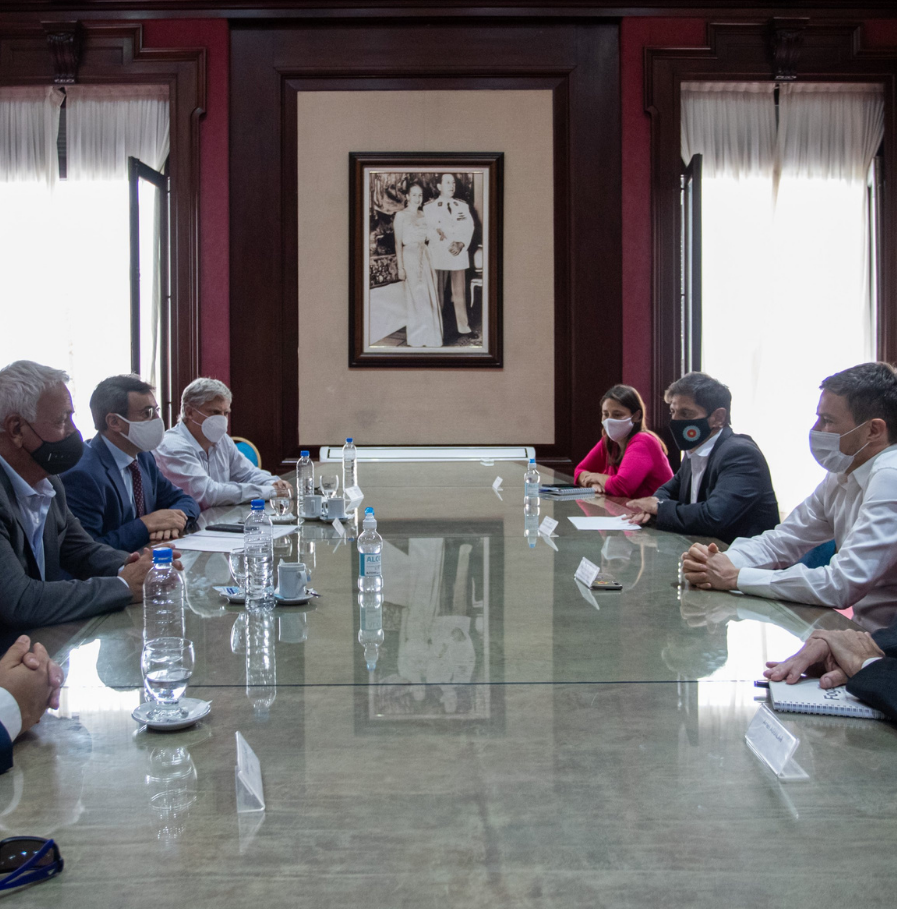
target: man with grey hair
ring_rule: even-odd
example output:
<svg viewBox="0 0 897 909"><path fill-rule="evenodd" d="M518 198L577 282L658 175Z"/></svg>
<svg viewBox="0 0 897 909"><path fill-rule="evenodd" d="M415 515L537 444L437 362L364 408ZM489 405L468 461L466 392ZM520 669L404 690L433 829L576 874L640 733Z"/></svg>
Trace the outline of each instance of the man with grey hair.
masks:
<svg viewBox="0 0 897 909"><path fill-rule="evenodd" d="M142 583L152 563L152 551L131 554L94 541L68 509L64 488L57 475L77 464L83 449L82 439L72 420L73 408L66 384L69 377L62 371L25 360L17 361L0 370L0 632L77 620L119 609L142 598Z"/></svg>
<svg viewBox="0 0 897 909"><path fill-rule="evenodd" d="M291 490L289 483L255 466L240 452L227 434L228 418L231 411L232 393L222 381L209 378L198 378L189 384L182 394L180 419L177 425L166 432L161 445L153 452L160 470L175 485L194 498L202 509L224 505L232 505L258 498L269 499L276 494L289 495Z"/></svg>

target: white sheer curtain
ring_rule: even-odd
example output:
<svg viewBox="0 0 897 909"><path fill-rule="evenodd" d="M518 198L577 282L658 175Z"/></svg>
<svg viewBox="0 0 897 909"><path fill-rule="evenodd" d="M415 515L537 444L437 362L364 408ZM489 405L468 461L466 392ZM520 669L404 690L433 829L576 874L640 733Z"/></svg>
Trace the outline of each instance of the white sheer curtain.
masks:
<svg viewBox="0 0 897 909"><path fill-rule="evenodd" d="M824 474L809 454L806 434L814 421L819 382L829 374L874 357L875 343L869 288L868 223L866 173L883 134L883 98L880 86L803 84L781 88L778 129L771 85L683 83L682 95L682 150L685 161L698 151L704 155L702 190L702 362L704 370L725 382L733 392L733 428L753 436L768 458L781 510L788 512L811 491Z"/></svg>
<svg viewBox="0 0 897 909"><path fill-rule="evenodd" d="M0 126L0 132L0 204L0 301L4 314L4 330L0 335L0 365L24 357L66 369L71 376L77 423L87 437L92 434L88 403L93 388L105 376L130 370L129 298L129 242L127 157L134 154L158 169L167 155L169 136L167 86L71 86L66 95L68 179L59 181L56 142L60 95L56 89L27 89L44 95L32 98L30 114L8 108L25 104L21 99L7 100L8 89L0 89ZM153 208L149 205L148 220L141 227L141 235L153 243Z"/></svg>
<svg viewBox="0 0 897 909"><path fill-rule="evenodd" d="M0 87L0 183L29 182L52 186L58 178L57 138L59 122L59 111L65 95L55 87Z"/></svg>

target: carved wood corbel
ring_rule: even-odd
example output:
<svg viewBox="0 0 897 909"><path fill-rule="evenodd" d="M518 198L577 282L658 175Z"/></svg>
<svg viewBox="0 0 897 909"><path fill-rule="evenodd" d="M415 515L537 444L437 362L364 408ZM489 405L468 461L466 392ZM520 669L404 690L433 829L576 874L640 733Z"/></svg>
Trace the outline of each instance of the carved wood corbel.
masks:
<svg viewBox="0 0 897 909"><path fill-rule="evenodd" d="M788 19L776 17L771 20L771 45L773 60L773 74L776 81L794 81L797 77L797 67L803 42L804 33L809 24L809 18Z"/></svg>
<svg viewBox="0 0 897 909"><path fill-rule="evenodd" d="M42 23L53 62L54 74L54 83L58 85L68 85L76 83L78 67L80 62L82 37L80 23L76 22L48 22Z"/></svg>

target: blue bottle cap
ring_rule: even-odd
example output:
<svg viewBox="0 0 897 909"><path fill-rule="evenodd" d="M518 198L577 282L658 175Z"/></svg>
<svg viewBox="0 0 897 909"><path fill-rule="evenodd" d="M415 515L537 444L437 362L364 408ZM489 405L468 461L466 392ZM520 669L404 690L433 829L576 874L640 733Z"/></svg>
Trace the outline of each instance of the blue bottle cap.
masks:
<svg viewBox="0 0 897 909"><path fill-rule="evenodd" d="M305 450L304 450L300 452L300 456L304 458L305 458L309 457L309 451Z"/></svg>
<svg viewBox="0 0 897 909"><path fill-rule="evenodd" d="M372 507L367 507L365 508L365 512L366 516L368 514L373 515L374 513L374 508Z"/></svg>
<svg viewBox="0 0 897 909"><path fill-rule="evenodd" d="M353 438L347 438L346 440L347 444L352 444L353 442Z"/></svg>
<svg viewBox="0 0 897 909"><path fill-rule="evenodd" d="M260 499L255 499L251 501L251 510L255 511L260 510L264 510L264 500Z"/></svg>
<svg viewBox="0 0 897 909"><path fill-rule="evenodd" d="M172 550L169 548L161 548L153 550L153 564L164 564L172 562Z"/></svg>

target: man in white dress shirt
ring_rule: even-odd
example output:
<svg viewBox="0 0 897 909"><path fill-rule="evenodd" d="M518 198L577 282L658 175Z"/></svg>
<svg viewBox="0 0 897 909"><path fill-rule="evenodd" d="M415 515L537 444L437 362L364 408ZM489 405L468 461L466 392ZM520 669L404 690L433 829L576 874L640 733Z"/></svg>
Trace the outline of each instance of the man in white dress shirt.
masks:
<svg viewBox="0 0 897 909"><path fill-rule="evenodd" d="M446 286L450 279L452 300L459 334L471 334L468 318L466 299L466 272L470 265L469 256L469 246L474 230L474 223L467 203L454 198L456 182L452 173L442 174L438 187L441 195L425 205L423 211L426 218L429 236L428 243L431 261L436 274L440 305L444 301Z"/></svg>
<svg viewBox="0 0 897 909"><path fill-rule="evenodd" d="M897 432L897 372L887 363L865 363L828 377L822 382L816 422L810 434L810 446L816 460L829 472L819 487L778 526L756 537L736 539L725 554L712 545L694 544L684 556L683 568L688 582L703 589L736 589L754 595L843 609L853 606L855 620L870 632L888 626L897 615ZM828 565L812 569L797 561L811 549L834 538L837 551Z"/></svg>
<svg viewBox="0 0 897 909"><path fill-rule="evenodd" d="M291 490L289 483L255 466L240 452L227 434L228 418L231 411L232 393L224 383L210 378L198 378L187 386L182 395L180 419L177 425L166 432L161 445L153 452L160 470L171 482L194 498L202 509L224 505L232 505L258 498L269 499L276 494L289 495Z"/></svg>

